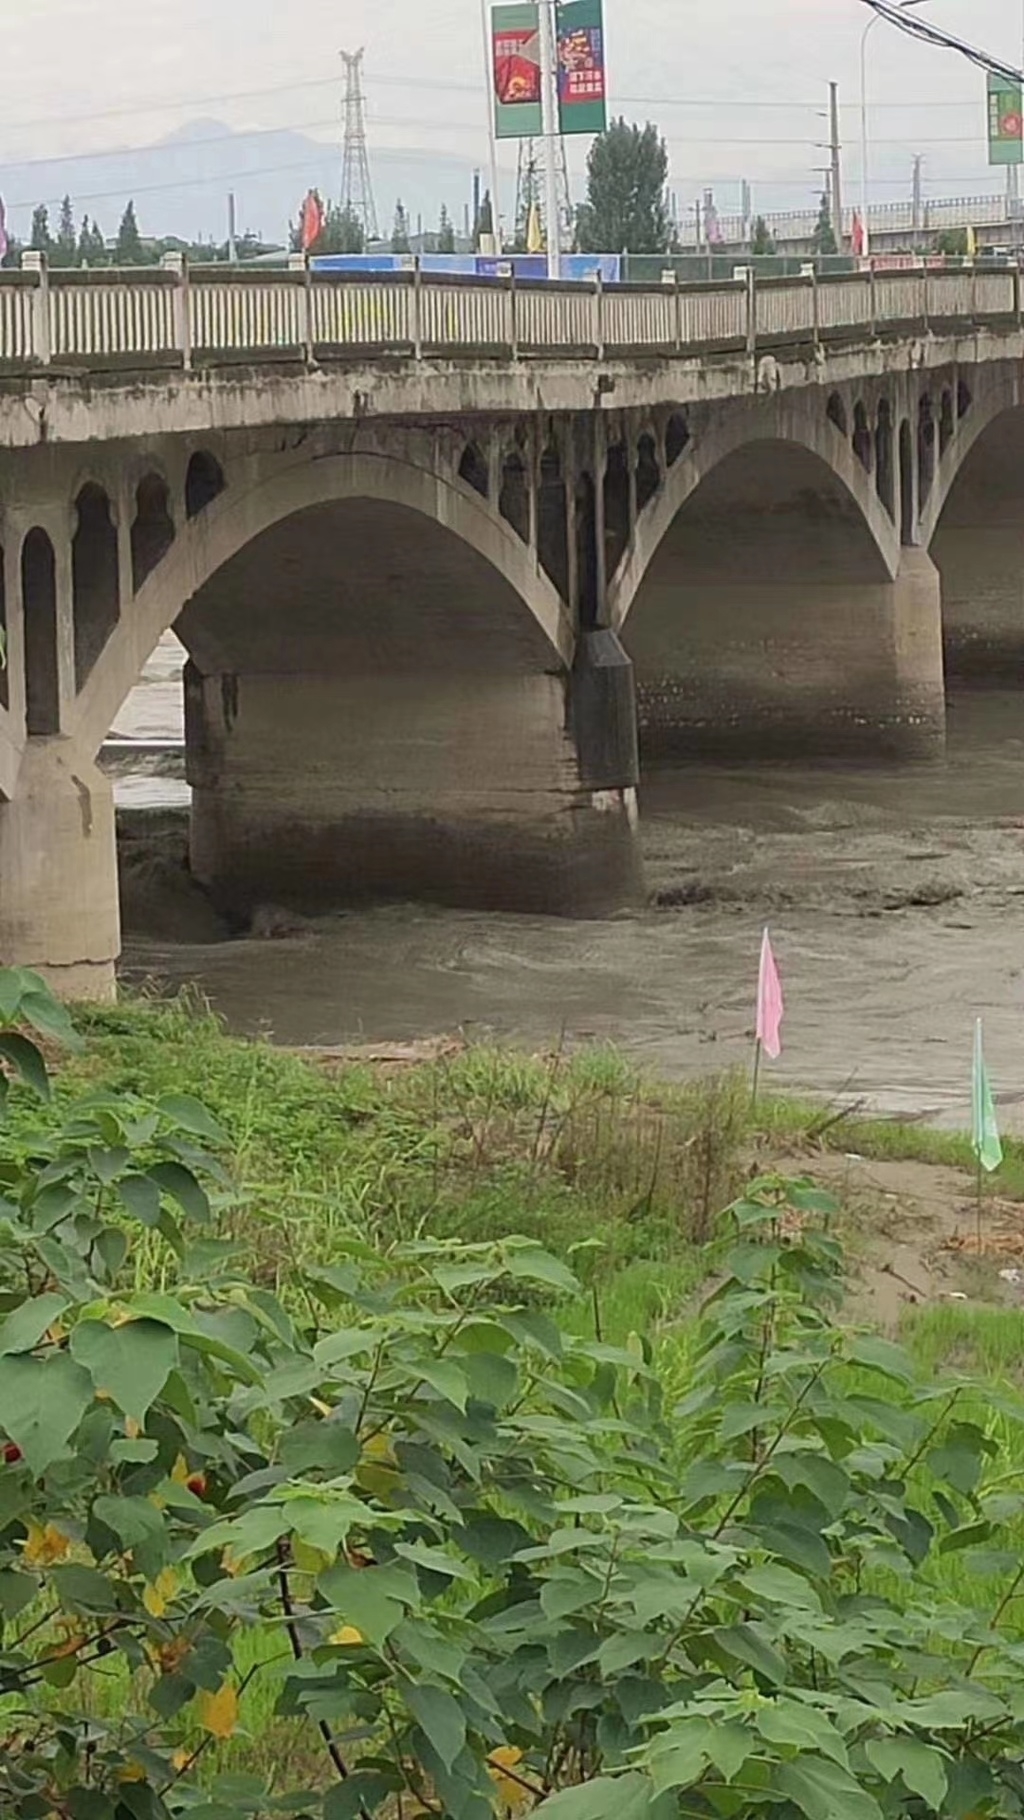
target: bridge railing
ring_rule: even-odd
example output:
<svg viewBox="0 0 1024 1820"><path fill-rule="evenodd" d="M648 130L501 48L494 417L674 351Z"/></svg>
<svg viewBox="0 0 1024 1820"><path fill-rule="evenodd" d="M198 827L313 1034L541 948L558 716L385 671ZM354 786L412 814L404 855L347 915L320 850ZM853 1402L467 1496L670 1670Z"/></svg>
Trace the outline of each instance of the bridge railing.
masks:
<svg viewBox="0 0 1024 1820"><path fill-rule="evenodd" d="M738 348L754 353L780 345L926 330L933 324L1021 323L1022 275L1016 269L927 268L755 280L753 272L725 283L611 286L426 275L417 270L384 275L312 273L302 261L287 270L203 267L187 270L179 261L131 272L48 271L42 258L26 255L23 271L0 274L0 370L211 366L272 360L327 361L374 354L419 358L571 356L598 359L615 352L684 356Z"/></svg>

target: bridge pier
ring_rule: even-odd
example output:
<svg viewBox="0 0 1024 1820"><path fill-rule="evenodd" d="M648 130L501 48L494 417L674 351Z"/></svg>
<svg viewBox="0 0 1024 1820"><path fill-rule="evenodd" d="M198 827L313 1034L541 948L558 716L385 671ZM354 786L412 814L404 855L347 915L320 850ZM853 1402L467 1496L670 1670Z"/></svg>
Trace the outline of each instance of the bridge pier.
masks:
<svg viewBox="0 0 1024 1820"><path fill-rule="evenodd" d="M1024 677L1024 412L1015 409L996 419L973 448L953 483L932 542L932 552L942 576L944 631L947 675L953 686L1019 688Z"/></svg>
<svg viewBox="0 0 1024 1820"><path fill-rule="evenodd" d="M683 580L640 613L625 634L636 664L641 746L647 758L842 755L926 757L942 750L945 733L940 584L937 570L925 552L907 549L895 582L798 587L774 582L712 586Z"/></svg>
<svg viewBox="0 0 1024 1820"><path fill-rule="evenodd" d="M0 802L0 963L30 967L42 973L66 999L107 1001L115 997L115 964L121 948L113 796L110 782L65 739L29 741L23 751L11 800Z"/></svg>
<svg viewBox="0 0 1024 1820"><path fill-rule="evenodd" d="M191 868L221 910L243 921L261 904L272 903L312 913L355 901L386 898L428 900L464 907L562 914L594 914L634 898L639 890L634 771L606 790L586 786L567 721L565 680L552 674L408 672L339 676L202 673L190 663L186 681L187 763L192 790Z"/></svg>

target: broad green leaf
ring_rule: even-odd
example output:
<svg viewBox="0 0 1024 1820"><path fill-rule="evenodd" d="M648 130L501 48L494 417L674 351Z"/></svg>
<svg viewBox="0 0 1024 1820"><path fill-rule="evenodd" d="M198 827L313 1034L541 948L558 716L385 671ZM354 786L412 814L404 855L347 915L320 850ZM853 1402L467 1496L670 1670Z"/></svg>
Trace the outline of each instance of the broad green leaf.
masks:
<svg viewBox="0 0 1024 1820"><path fill-rule="evenodd" d="M15 1032L0 1031L0 1061L6 1061L13 1069L20 1080L42 1100L48 1100L50 1096L50 1083L42 1056L35 1044L25 1037Z"/></svg>
<svg viewBox="0 0 1024 1820"><path fill-rule="evenodd" d="M172 1161L166 1161L153 1164L148 1171L149 1176L163 1193L175 1200L187 1217L198 1223L207 1223L211 1216L209 1198L193 1172L180 1163Z"/></svg>
<svg viewBox="0 0 1024 1820"><path fill-rule="evenodd" d="M380 1647L402 1620L406 1611L418 1608L421 1600L418 1583L411 1569L395 1563L365 1568L354 1568L345 1563L339 1563L320 1575L318 1585L341 1621L361 1631L371 1644Z"/></svg>
<svg viewBox="0 0 1024 1820"><path fill-rule="evenodd" d="M938 1750L920 1741L905 1737L871 1740L865 1743L865 1750L870 1762L886 1782L891 1783L901 1774L908 1791L920 1796L934 1812L940 1810L947 1794L948 1780L946 1761Z"/></svg>
<svg viewBox="0 0 1024 1820"><path fill-rule="evenodd" d="M719 1721L710 1726L707 1747L710 1760L726 1782L732 1782L757 1748L754 1733L738 1722Z"/></svg>
<svg viewBox="0 0 1024 1820"><path fill-rule="evenodd" d="M835 1762L805 1753L794 1761L779 1764L775 1772L775 1784L779 1792L788 1798L811 1820L881 1820L881 1810L875 1799Z"/></svg>
<svg viewBox="0 0 1024 1820"><path fill-rule="evenodd" d="M576 1613L597 1602L601 1596L603 1581L598 1577L580 1572L570 1572L553 1577L545 1581L540 1591L540 1601L542 1609L548 1618L556 1621Z"/></svg>
<svg viewBox="0 0 1024 1820"><path fill-rule="evenodd" d="M848 1356L852 1362L876 1370L892 1380L904 1384L913 1384L919 1375L910 1356L901 1346L875 1335L859 1335L849 1343Z"/></svg>
<svg viewBox="0 0 1024 1820"><path fill-rule="evenodd" d="M814 1707L784 1697L760 1704L754 1713L754 1721L760 1736L773 1745L793 1748L799 1752L815 1751L848 1768L847 1750L842 1736L828 1718Z"/></svg>
<svg viewBox="0 0 1024 1820"><path fill-rule="evenodd" d="M291 1530L309 1546L333 1557L342 1546L353 1527L365 1524L369 1515L367 1506L354 1496L332 1489L320 1497L314 1495L290 1497L281 1506Z"/></svg>
<svg viewBox="0 0 1024 1820"><path fill-rule="evenodd" d="M79 1610L93 1612L110 1612L119 1608L113 1582L94 1568L81 1564L73 1563L53 1568L50 1576L51 1582L63 1607L67 1610Z"/></svg>
<svg viewBox="0 0 1024 1820"><path fill-rule="evenodd" d="M88 1373L63 1351L42 1359L24 1353L0 1357L0 1419L9 1438L18 1445L34 1475L41 1476L56 1460L68 1457L68 1441L93 1401L93 1383Z"/></svg>
<svg viewBox="0 0 1024 1820"><path fill-rule="evenodd" d="M73 1358L89 1371L97 1392L109 1395L124 1413L141 1423L178 1362L178 1339L170 1328L158 1322L144 1319L127 1322L115 1328L100 1320L85 1320L73 1331L70 1344Z"/></svg>
<svg viewBox="0 0 1024 1820"><path fill-rule="evenodd" d="M330 1479L351 1470L359 1462L360 1444L353 1430L336 1419L308 1419L285 1431L281 1443L281 1461L290 1473L298 1474L317 1469Z"/></svg>
<svg viewBox="0 0 1024 1820"><path fill-rule="evenodd" d="M165 1120L181 1130L198 1137L219 1147L226 1143L225 1133L201 1102L189 1095L164 1094L158 1102L158 1107Z"/></svg>
<svg viewBox="0 0 1024 1820"><path fill-rule="evenodd" d="M453 1579L475 1581L477 1576L469 1566L452 1551L441 1547L433 1547L421 1542L406 1543L395 1543L395 1554L428 1571Z"/></svg>
<svg viewBox="0 0 1024 1820"><path fill-rule="evenodd" d="M469 1383L465 1372L451 1360L429 1357L416 1360L411 1367L419 1377L446 1401L454 1405L461 1413L465 1413L470 1391Z"/></svg>
<svg viewBox="0 0 1024 1820"><path fill-rule="evenodd" d="M26 1300L0 1323L0 1355L29 1352L37 1346L49 1328L63 1313L68 1305L66 1297L52 1292Z"/></svg>
<svg viewBox="0 0 1024 1820"><path fill-rule="evenodd" d="M568 1295L579 1294L579 1280L570 1269L549 1253L533 1245L508 1242L505 1249L504 1262L509 1275L518 1280L536 1282Z"/></svg>
<svg viewBox="0 0 1024 1820"><path fill-rule="evenodd" d="M147 1228L154 1229L159 1225L161 1214L161 1199L159 1187L148 1175L137 1174L124 1177L117 1185L117 1191L129 1214Z"/></svg>
<svg viewBox="0 0 1024 1820"><path fill-rule="evenodd" d="M647 1778L638 1772L631 1771L619 1776L599 1777L556 1793L540 1804L533 1812L547 1820L643 1820L651 1801L651 1789Z"/></svg>
<svg viewBox="0 0 1024 1820"><path fill-rule="evenodd" d="M346 1781L335 1783L323 1797L323 1820L357 1820L362 1813L373 1814L380 1811L402 1785L397 1769L389 1773L380 1768L365 1771L357 1769L349 1773Z"/></svg>
<svg viewBox="0 0 1024 1820"><path fill-rule="evenodd" d="M331 1334L317 1343L313 1355L315 1361L322 1371L329 1371L335 1365L353 1357L373 1351L377 1342L372 1332L366 1329L345 1329Z"/></svg>
<svg viewBox="0 0 1024 1820"><path fill-rule="evenodd" d="M461 1707L452 1694L442 1687L428 1683L401 1686L401 1690L407 1706L423 1732L446 1767L451 1768L466 1742L466 1721Z"/></svg>
<svg viewBox="0 0 1024 1820"><path fill-rule="evenodd" d="M700 1714L672 1724L668 1731L659 1738L649 1754L653 1785L659 1794L668 1790L687 1788L699 1781L704 1774L711 1758L710 1746L711 1722Z"/></svg>
<svg viewBox="0 0 1024 1820"><path fill-rule="evenodd" d="M14 1571L2 1570L0 1574L0 1617L9 1620L17 1618L38 1595L39 1591L38 1583L34 1576Z"/></svg>

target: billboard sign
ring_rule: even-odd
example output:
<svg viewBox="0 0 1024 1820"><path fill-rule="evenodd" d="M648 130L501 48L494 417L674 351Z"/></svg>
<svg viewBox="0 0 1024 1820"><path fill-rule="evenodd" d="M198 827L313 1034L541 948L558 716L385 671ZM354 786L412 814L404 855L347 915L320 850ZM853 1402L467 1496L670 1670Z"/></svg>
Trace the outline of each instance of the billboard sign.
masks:
<svg viewBox="0 0 1024 1820"><path fill-rule="evenodd" d="M496 135L498 139L538 137L543 131L540 25L538 4L502 4L492 8L492 60Z"/></svg>
<svg viewBox="0 0 1024 1820"><path fill-rule="evenodd" d="M603 133L607 125L607 95L603 17L603 0L566 0L557 7L557 70L560 131L566 135Z"/></svg>
<svg viewBox="0 0 1024 1820"><path fill-rule="evenodd" d="M1024 131L1022 127L1022 94L1021 85L990 71L988 78L988 132L990 165L1016 165L1024 162Z"/></svg>

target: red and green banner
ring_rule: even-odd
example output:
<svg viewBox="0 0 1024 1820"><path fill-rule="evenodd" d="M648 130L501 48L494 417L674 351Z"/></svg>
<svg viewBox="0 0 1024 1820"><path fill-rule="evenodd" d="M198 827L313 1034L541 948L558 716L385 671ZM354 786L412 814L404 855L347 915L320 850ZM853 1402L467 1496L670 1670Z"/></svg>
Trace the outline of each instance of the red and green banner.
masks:
<svg viewBox="0 0 1024 1820"><path fill-rule="evenodd" d="M1022 86L990 71L988 78L988 129L990 165L1014 165L1024 163L1024 130L1022 126Z"/></svg>
<svg viewBox="0 0 1024 1820"><path fill-rule="evenodd" d="M492 9L492 37L495 129L498 139L538 137L543 131L540 29L539 6L535 4L500 4Z"/></svg>
<svg viewBox="0 0 1024 1820"><path fill-rule="evenodd" d="M565 135L594 134L604 132L607 124L607 93L602 0L565 0L557 8L557 65L560 130Z"/></svg>

